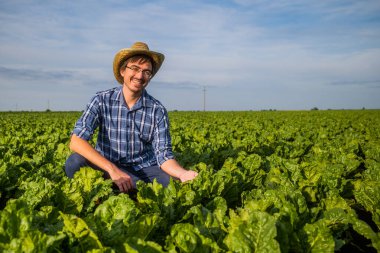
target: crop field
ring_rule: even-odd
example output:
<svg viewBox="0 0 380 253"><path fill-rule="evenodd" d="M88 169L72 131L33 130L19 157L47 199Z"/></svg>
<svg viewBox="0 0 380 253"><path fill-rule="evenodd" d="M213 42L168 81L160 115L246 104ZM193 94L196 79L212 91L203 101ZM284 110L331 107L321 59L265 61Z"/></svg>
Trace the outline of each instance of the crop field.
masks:
<svg viewBox="0 0 380 253"><path fill-rule="evenodd" d="M72 180L64 175L64 163L70 152L68 146L70 134L80 112L0 112L0 252L227 252L380 252L380 110L331 110L326 111L199 112L169 112L173 147L178 161L185 167L199 172L199 176L193 181L182 184L173 179L166 189L155 182L151 184L139 182L137 191L132 194L121 194L110 180L103 179L101 172L84 167Z"/></svg>

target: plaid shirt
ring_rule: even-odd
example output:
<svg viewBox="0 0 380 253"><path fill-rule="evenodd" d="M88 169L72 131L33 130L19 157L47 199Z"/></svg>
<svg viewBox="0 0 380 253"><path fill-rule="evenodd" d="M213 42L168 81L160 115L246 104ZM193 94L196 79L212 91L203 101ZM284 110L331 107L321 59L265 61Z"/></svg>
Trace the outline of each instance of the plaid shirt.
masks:
<svg viewBox="0 0 380 253"><path fill-rule="evenodd" d="M166 161L174 158L172 151L171 140L169 130L169 122L167 112L162 104L151 96L144 90L141 97L131 109L128 109L124 99L121 86L98 93L93 97L82 115L76 123L75 127L72 133L85 140L90 140L96 128L99 127L99 131L95 148L102 155L112 162L121 166L131 166L136 170L147 167L157 165L161 165Z"/></svg>

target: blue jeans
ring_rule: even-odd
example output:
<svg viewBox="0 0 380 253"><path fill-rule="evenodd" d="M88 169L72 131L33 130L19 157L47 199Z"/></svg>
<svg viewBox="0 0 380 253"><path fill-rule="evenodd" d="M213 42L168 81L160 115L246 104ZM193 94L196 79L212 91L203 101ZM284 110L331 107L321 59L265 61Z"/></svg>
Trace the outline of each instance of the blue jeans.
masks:
<svg viewBox="0 0 380 253"><path fill-rule="evenodd" d="M128 174L133 180L134 188L136 188L136 181L141 180L148 183L153 181L156 177L157 182L161 184L166 187L170 181L170 175L166 174L158 165L144 168L140 170L136 171L131 167L127 167L116 164L119 168ZM103 172L105 178L110 178L108 173L91 163L86 159L82 156L76 153L72 153L66 161L65 166L65 170L66 174L69 178L73 178L74 174L78 171L83 167L91 167L94 169L99 170Z"/></svg>

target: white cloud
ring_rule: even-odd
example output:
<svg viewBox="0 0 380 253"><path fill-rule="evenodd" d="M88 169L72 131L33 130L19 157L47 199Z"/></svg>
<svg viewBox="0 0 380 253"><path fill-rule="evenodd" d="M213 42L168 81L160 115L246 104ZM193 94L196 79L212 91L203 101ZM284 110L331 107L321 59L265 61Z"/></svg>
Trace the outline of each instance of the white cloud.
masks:
<svg viewBox="0 0 380 253"><path fill-rule="evenodd" d="M356 95L358 100L380 106L379 102L368 100L369 91L357 92L351 83L359 83L370 90L380 78L378 71L380 64L380 39L379 16L376 11L380 10L378 1L314 1L306 3L302 1L249 1L239 0L234 3L205 4L201 1L189 2L163 1L129 4L114 0L110 6L105 1L88 5L86 1L67 2L55 1L38 4L27 2L0 2L0 87L15 87L25 82L26 78L42 90L53 81L59 85L57 92L64 98L71 98L71 89L80 89L77 100L70 103L81 110L92 92L115 85L112 70L113 54L121 48L130 46L135 41L146 41L152 50L163 52L166 56L164 65L149 87L168 107L178 109L190 109L199 108L202 87L206 85L210 92L210 109L235 109L260 107L251 100L260 101L263 107L270 107L271 103L278 108L285 107L309 108L306 97L321 103L328 103L322 98L327 86L333 97L341 89ZM13 94L11 89L0 98L5 100ZM25 73L25 77L12 77L11 73ZM301 92L305 100L298 100L294 94ZM3 101L0 110L8 108ZM49 97L58 96L51 90ZM350 106L349 100L345 100L343 104ZM34 89L32 95L39 100ZM232 97L226 102L225 96ZM187 99L180 98L184 93ZM30 92L26 86L24 92Z"/></svg>

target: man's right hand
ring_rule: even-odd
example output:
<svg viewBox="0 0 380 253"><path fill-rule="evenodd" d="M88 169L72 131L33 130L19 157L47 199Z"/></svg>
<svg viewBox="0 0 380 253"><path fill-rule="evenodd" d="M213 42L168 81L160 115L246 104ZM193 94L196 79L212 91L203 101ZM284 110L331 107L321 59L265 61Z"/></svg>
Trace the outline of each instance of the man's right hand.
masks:
<svg viewBox="0 0 380 253"><path fill-rule="evenodd" d="M112 167L108 172L110 177L113 181L118 187L121 192L126 192L130 191L134 188L133 185L133 181L131 177L126 173L117 167L116 166L112 166Z"/></svg>

